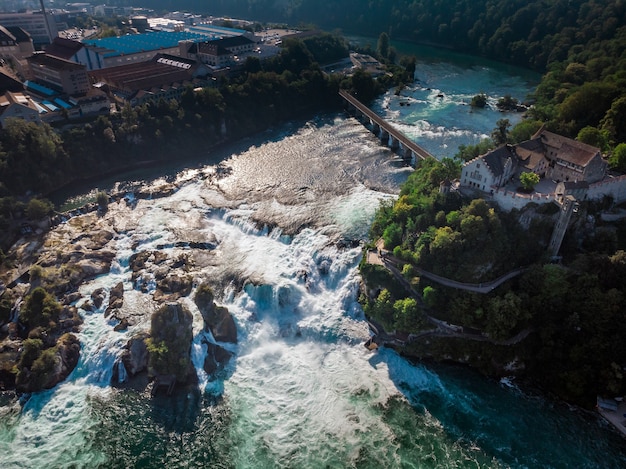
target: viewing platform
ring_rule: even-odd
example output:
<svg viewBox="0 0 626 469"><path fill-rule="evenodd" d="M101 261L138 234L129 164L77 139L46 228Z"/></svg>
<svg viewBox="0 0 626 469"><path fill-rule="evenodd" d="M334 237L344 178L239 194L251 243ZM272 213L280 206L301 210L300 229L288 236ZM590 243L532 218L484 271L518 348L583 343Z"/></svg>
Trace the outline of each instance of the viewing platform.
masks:
<svg viewBox="0 0 626 469"><path fill-rule="evenodd" d="M349 111L358 117L360 121L368 125L371 131L380 139L382 143L398 153L406 163L415 166L418 158L422 159L435 158L431 154L414 142L384 119L362 103L356 98L344 90L340 90L339 95L347 102Z"/></svg>

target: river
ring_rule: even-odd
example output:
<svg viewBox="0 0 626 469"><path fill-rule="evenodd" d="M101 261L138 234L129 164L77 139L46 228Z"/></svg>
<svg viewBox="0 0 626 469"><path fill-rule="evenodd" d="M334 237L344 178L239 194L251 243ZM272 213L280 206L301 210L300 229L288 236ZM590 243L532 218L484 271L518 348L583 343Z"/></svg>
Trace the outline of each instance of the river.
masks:
<svg viewBox="0 0 626 469"><path fill-rule="evenodd" d="M288 124L168 172L167 178L179 181L180 189L168 198L113 204L103 222L115 230L116 259L110 272L80 287L86 298L98 286L108 290L120 281L124 283L124 308L144 318L126 331L113 332L114 321L104 318L102 311L82 312L85 321L79 336L82 346L80 363L65 382L22 403L3 401L0 410L0 450L3 468L107 467L342 468L439 467L443 468L626 467L626 446L622 438L596 416L519 390L513 383L488 380L467 369L454 366L412 364L389 349L371 353L362 346L370 333L356 298L359 282L357 267L362 250L351 241L366 239L368 227L379 201L395 196L410 170L359 123L342 115L322 115L310 121ZM146 392L109 386L114 367L125 341L147 327L149 313L155 308L150 293L133 289L128 259L135 252L156 249L168 256L190 255L195 282L207 281L215 288L218 303L227 307L236 319L240 339L228 368L217 377L208 377L200 367L205 352L202 340L211 340L198 324L201 315L190 299L181 300L195 316L193 357L198 369L198 387L153 398ZM457 65L437 59L420 60L416 74L421 82L405 90L401 99L389 93L377 102L376 108L437 156L451 156L457 143L474 143L490 132L498 118L520 119L518 115L502 115L492 108L472 113L464 103L481 90L493 98L506 93L523 100L531 85L525 78L487 64ZM209 241L217 247L209 252L194 252L177 241ZM149 185L153 177L143 174L142 181ZM400 105L400 99L411 100L411 106ZM100 189L115 181L102 181Z"/></svg>

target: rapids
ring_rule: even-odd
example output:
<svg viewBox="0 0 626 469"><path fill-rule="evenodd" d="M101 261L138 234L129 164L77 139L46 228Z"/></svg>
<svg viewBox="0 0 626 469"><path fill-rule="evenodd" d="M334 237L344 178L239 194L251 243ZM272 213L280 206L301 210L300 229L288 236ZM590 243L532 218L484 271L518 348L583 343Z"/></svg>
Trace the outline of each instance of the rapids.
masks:
<svg viewBox="0 0 626 469"><path fill-rule="evenodd" d="M134 320L127 331L113 332L116 321L103 318L108 299L97 312L80 311L84 318L80 363L67 380L54 388L19 402L3 401L0 410L0 444L2 468L111 467L322 468L469 467L625 467L626 457L623 440L594 415L523 393L513 386L487 380L464 368L413 364L389 350L370 352L361 345L370 334L356 297L359 283L360 240L364 240L373 215L381 200L393 198L410 170L356 121L339 115L325 115L304 123L294 123L239 143L236 149L215 159L184 164L162 178L176 181L180 188L169 197L113 203L101 222L115 231L114 245L117 256L109 273L80 286L84 298L100 286L108 291L120 281L124 286L124 312ZM198 384L167 397L136 390L131 386L110 387L112 374L125 375L118 359L124 344L131 336L149 328L149 313L155 309L151 283L145 293L133 288L129 263L131 255L144 250L159 251L169 257L188 256L188 267L195 284L209 281L217 295L216 300L234 315L239 335L238 345L224 345L235 354L225 371L208 377L201 367L211 335L203 331L201 316L190 297L181 300L195 316L192 356L198 375ZM418 86L406 91L417 101L407 108L389 93L377 103L401 126L414 126L414 137L440 135L428 150L443 156L440 150L455 144L451 134L477 139L489 133L495 122L477 123L457 99L471 95L462 73L449 80L450 65L420 63L416 75L427 78L456 105L450 105ZM474 70L480 87L507 82L518 99L529 90L525 81L487 67ZM446 107L461 109L456 125L436 119ZM210 243L212 250L190 248L191 242ZM146 175L138 184L158 184ZM491 108L492 119L501 115Z"/></svg>

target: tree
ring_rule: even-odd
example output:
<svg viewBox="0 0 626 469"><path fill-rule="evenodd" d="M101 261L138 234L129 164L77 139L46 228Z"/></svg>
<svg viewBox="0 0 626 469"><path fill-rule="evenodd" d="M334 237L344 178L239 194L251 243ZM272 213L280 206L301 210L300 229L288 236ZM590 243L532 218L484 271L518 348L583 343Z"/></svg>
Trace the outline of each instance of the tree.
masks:
<svg viewBox="0 0 626 469"><path fill-rule="evenodd" d="M103 191L101 191L97 193L96 200L100 210L104 212L108 211L108 207L109 197L107 193Z"/></svg>
<svg viewBox="0 0 626 469"><path fill-rule="evenodd" d="M455 156L455 158L465 162L472 160L472 159L485 154L489 151L494 148L494 142L486 137L485 139L475 145L460 145L458 151L458 152Z"/></svg>
<svg viewBox="0 0 626 469"><path fill-rule="evenodd" d="M423 290L422 295L425 303L428 307L433 308L437 305L438 301L439 295L437 290L431 286L426 286Z"/></svg>
<svg viewBox="0 0 626 469"><path fill-rule="evenodd" d="M493 131L491 134L491 138L497 146L507 143L508 139L508 130L511 125L510 121L507 119L499 119L496 123L497 127Z"/></svg>
<svg viewBox="0 0 626 469"><path fill-rule="evenodd" d="M616 142L626 142L626 95L613 101L610 108L606 113L601 123L602 129L609 131L609 132Z"/></svg>
<svg viewBox="0 0 626 469"><path fill-rule="evenodd" d="M476 108L483 108L486 106L487 102L487 98L486 94L482 93L479 94L474 96L471 101L470 103L471 107Z"/></svg>
<svg viewBox="0 0 626 469"><path fill-rule="evenodd" d="M31 329L38 326L50 327L54 327L62 308L54 296L47 292L41 287L37 287L27 296L21 309L19 315L20 319L28 324Z"/></svg>
<svg viewBox="0 0 626 469"><path fill-rule="evenodd" d="M596 147L605 152L608 148L609 138L609 132L606 130L602 130L595 127L590 126L586 126L578 132L576 139L579 141Z"/></svg>
<svg viewBox="0 0 626 469"><path fill-rule="evenodd" d="M535 186L539 183L540 179L539 175L535 173L531 172L522 172L519 177L521 183L524 190L529 192L533 190Z"/></svg>
<svg viewBox="0 0 626 469"><path fill-rule="evenodd" d="M410 56L402 56L400 60L400 65L404 67L406 72L409 76L412 80L413 79L415 74L417 61L416 57L414 55Z"/></svg>
<svg viewBox="0 0 626 469"><path fill-rule="evenodd" d="M575 123L575 132L588 125L597 126L604 117L611 106L615 97L619 94L619 90L615 84L606 82L589 82L582 85L566 98L559 107L559 118L563 123L567 123L571 121Z"/></svg>
<svg viewBox="0 0 626 469"><path fill-rule="evenodd" d="M613 151L609 157L609 164L611 168L622 172L626 172L626 143L620 143Z"/></svg>
<svg viewBox="0 0 626 469"><path fill-rule="evenodd" d="M520 321L528 319L528 315L522 307L521 299L514 292L508 292L502 297L495 297L489 300L487 307L488 321L485 331L494 339L506 339L510 336Z"/></svg>
<svg viewBox="0 0 626 469"><path fill-rule="evenodd" d="M385 327L394 327L392 326L394 315L394 302L388 289L383 289L378 296L369 309L369 313L376 319L382 322Z"/></svg>
<svg viewBox="0 0 626 469"><path fill-rule="evenodd" d="M11 118L6 121L0 134L0 142L5 152L0 154L0 180L13 194L32 190L39 192L48 192L67 178L65 171L67 159L62 140L48 124L38 124L21 119Z"/></svg>
<svg viewBox="0 0 626 469"><path fill-rule="evenodd" d="M384 231L382 236L385 242L386 249L391 249L401 244L403 231L401 226L394 222L389 225Z"/></svg>
<svg viewBox="0 0 626 469"><path fill-rule="evenodd" d="M377 53L381 58L386 59L389 57L390 49L390 41L389 37L387 33L384 32L379 35L377 46Z"/></svg>
<svg viewBox="0 0 626 469"><path fill-rule="evenodd" d="M527 140L530 140L535 133L541 128L542 122L536 120L530 119L524 119L513 127L510 131L508 135L508 139L512 144L520 143Z"/></svg>
<svg viewBox="0 0 626 469"><path fill-rule="evenodd" d="M34 198L29 201L26 210L26 214L28 218L35 221L41 219L46 216L53 210L53 205L50 201Z"/></svg>
<svg viewBox="0 0 626 469"><path fill-rule="evenodd" d="M255 56L248 56L244 64L244 68L247 73L256 73L261 71L262 67L261 62L259 58Z"/></svg>
<svg viewBox="0 0 626 469"><path fill-rule="evenodd" d="M373 99L374 99L377 93L377 87L375 81L370 74L361 69L357 69L354 73L351 79L353 92L357 99L358 99L365 104L369 103Z"/></svg>
<svg viewBox="0 0 626 469"><path fill-rule="evenodd" d="M394 312L394 318L396 329L407 332L415 331L420 328L421 322L420 320L421 316L416 299L410 298L404 298L406 299L397 300L394 304L393 308Z"/></svg>

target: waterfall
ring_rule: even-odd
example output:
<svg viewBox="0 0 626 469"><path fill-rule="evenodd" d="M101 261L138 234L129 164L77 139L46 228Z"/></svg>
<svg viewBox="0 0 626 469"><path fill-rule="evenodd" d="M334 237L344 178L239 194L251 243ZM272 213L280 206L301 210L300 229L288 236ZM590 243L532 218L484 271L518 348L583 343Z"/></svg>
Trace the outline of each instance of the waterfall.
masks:
<svg viewBox="0 0 626 469"><path fill-rule="evenodd" d="M122 383L126 382L127 378L128 378L127 371L124 364L122 360L119 360L115 363L117 363L117 379L118 383Z"/></svg>

